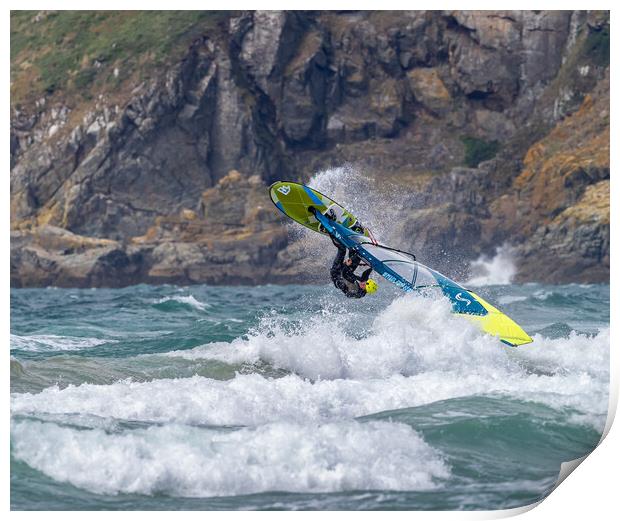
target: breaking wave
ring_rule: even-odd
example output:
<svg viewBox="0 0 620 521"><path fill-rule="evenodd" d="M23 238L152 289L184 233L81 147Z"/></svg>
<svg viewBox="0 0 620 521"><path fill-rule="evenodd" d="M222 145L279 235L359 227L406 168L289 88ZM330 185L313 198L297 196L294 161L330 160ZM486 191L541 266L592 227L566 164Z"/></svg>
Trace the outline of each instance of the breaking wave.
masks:
<svg viewBox="0 0 620 521"><path fill-rule="evenodd" d="M436 487L434 480L449 477L449 470L438 452L423 441L415 431L406 425L375 421L366 423L344 422L315 425L302 425L278 422L255 428L223 431L176 425L155 426L119 434L73 428L28 420L16 420L12 427L15 456L55 479L101 494L131 493L202 497L258 493L271 490L295 492L333 492L347 490L424 490Z"/></svg>
<svg viewBox="0 0 620 521"><path fill-rule="evenodd" d="M117 343L116 340L94 338L53 335L19 335L11 334L10 339L11 349L25 351L37 352L52 351L77 351L109 343Z"/></svg>
<svg viewBox="0 0 620 521"><path fill-rule="evenodd" d="M338 321L322 318L323 328L310 320L305 325L286 331L278 319L269 319L247 337L228 343L214 343L187 350L170 352L165 356L187 360L208 359L231 364L266 364L289 371L285 376L276 378L255 374L238 374L229 381L202 377L163 379L144 382L123 381L107 385L70 385L66 388L50 387L37 394L12 394L12 411L17 414L74 413L141 421L173 421L196 425L259 425L274 421L311 422L353 418L385 410L424 405L439 400L466 396L503 394L560 408L574 409L581 420L599 427L605 421L609 374L609 329L603 330L595 337L571 333L570 338L550 339L535 335L533 344L515 349L499 347L497 340L482 333L462 318L453 316L447 303L407 295L398 299L377 316L367 333L359 338L346 332Z"/></svg>
<svg viewBox="0 0 620 521"><path fill-rule="evenodd" d="M211 305L200 301L190 294L186 296L166 296L156 301L155 306L159 309L166 311L172 311L177 309L180 307L185 307L200 311L204 311Z"/></svg>

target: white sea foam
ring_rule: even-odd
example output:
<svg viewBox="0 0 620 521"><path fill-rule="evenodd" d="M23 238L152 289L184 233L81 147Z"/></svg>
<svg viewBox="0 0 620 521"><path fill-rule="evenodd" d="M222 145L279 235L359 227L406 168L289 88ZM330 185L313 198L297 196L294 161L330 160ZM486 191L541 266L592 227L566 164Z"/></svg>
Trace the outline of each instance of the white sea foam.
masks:
<svg viewBox="0 0 620 521"><path fill-rule="evenodd" d="M610 328L603 328L596 337L590 337L572 331L568 338L551 339L545 338L540 335L534 335L534 343L526 345L512 351L512 359L527 361L534 368L560 374L586 374L598 381L608 382L610 370L609 362Z"/></svg>
<svg viewBox="0 0 620 521"><path fill-rule="evenodd" d="M124 381L108 385L89 385L47 388L38 394L12 394L11 409L14 414L88 414L117 419L216 425L261 425L272 421L309 422L348 419L381 411L423 405L446 399L485 394L499 394L543 403L555 408L569 407L588 416L588 420L593 426L602 428L607 410L609 371L609 330L604 330L594 338L573 334L567 339L546 339L536 336L533 344L516 349L504 349L494 340L468 331L467 322L455 343L446 343L444 337L412 345L408 336L400 330L378 348L369 339L354 341L350 351L328 350L325 355L308 358L313 350L302 347L316 338L297 336L298 352L285 346L282 354L275 353L283 364L311 373L331 374L332 379L309 380L302 376L291 374L281 378L266 378L257 374L240 374L231 380L223 381L200 377L139 382ZM338 375L344 371L358 376L344 379ZM409 364L407 375L402 374L400 363ZM281 345L281 338L271 337L273 345ZM253 360L256 354L249 352L249 359ZM342 348L352 345L343 341Z"/></svg>
<svg viewBox="0 0 620 521"><path fill-rule="evenodd" d="M157 300L156 303L163 303L171 301L186 305L191 307L200 311L205 311L208 307L212 307L207 303L201 302L192 295L182 295L180 296L167 296Z"/></svg>
<svg viewBox="0 0 620 521"><path fill-rule="evenodd" d="M527 296L509 295L503 295L498 298L498 303L504 305L527 300Z"/></svg>
<svg viewBox="0 0 620 521"><path fill-rule="evenodd" d="M221 432L179 425L166 425L111 434L100 430L80 430L27 420L15 420L11 428L14 456L56 480L102 494L132 493L195 497L249 494L272 490L299 492L332 492L348 490L422 490L434 488L437 480L447 479L450 473L440 454L424 442L414 430L404 424L381 422L356 423L351 421L316 425L300 425L280 422L255 428Z"/></svg>
<svg viewBox="0 0 620 521"><path fill-rule="evenodd" d="M75 351L110 343L117 343L117 340L55 335L21 335L10 334L10 343L11 349L34 352L53 351Z"/></svg>
<svg viewBox="0 0 620 521"><path fill-rule="evenodd" d="M465 283L468 286L505 285L510 284L517 271L513 256L513 250L508 243L496 248L495 255L491 258L484 255L471 263L470 267L474 275Z"/></svg>
<svg viewBox="0 0 620 521"><path fill-rule="evenodd" d="M386 379L321 381L313 383L293 375L277 379L265 378L259 375L240 375L227 382L198 377L137 383L121 382L110 385L93 385L69 386L63 389L51 387L37 394L12 394L11 410L15 414L87 414L133 421L180 422L195 425L259 425L280 420L300 423L352 418L382 411L417 406L452 398L486 394L499 394L539 402L555 408L569 407L589 415L594 426L601 427L607 410L607 388L587 373L561 375L528 374L518 378L500 372L492 379L473 374L465 375L454 373L426 373L412 377L394 376Z"/></svg>
<svg viewBox="0 0 620 521"><path fill-rule="evenodd" d="M502 368L508 361L505 352L499 345L497 340L484 334L472 323L452 314L449 302L444 299L432 300L408 293L395 300L372 321L368 335L359 339L346 334L344 328L345 316L332 314L315 316L293 331L282 326L279 320L269 317L255 333L229 343L215 343L188 350L171 352L167 355L189 359L215 359L229 363L255 363L261 360L311 379L360 378L380 378L396 374L411 375L426 371L448 370L476 371L481 367Z"/></svg>
<svg viewBox="0 0 620 521"><path fill-rule="evenodd" d="M351 418L384 410L423 405L439 400L478 394L504 393L561 407L569 406L599 416L607 411L601 404L607 398L609 375L609 329L603 330L594 338L574 333L568 338L548 339L536 335L532 344L513 349L504 347L494 338L484 334L468 321L452 314L449 304L442 300L429 300L413 295L405 295L393 302L375 318L366 337L356 338L346 333L342 316L318 316L295 329L285 328L278 317L268 317L258 330L244 339L202 346L190 350L170 352L166 356L190 359L214 359L235 364L265 362L294 373L279 379L265 378L257 374L238 375L232 380L222 381L199 377L138 382L126 381L104 386L88 385L47 388L39 394L13 394L12 409L14 413L78 413L132 420L177 421L193 424L254 425L280 420L300 422Z"/></svg>
<svg viewBox="0 0 620 521"><path fill-rule="evenodd" d="M553 295L553 292L548 290L537 290L533 295L534 298L545 301L546 300L552 295Z"/></svg>

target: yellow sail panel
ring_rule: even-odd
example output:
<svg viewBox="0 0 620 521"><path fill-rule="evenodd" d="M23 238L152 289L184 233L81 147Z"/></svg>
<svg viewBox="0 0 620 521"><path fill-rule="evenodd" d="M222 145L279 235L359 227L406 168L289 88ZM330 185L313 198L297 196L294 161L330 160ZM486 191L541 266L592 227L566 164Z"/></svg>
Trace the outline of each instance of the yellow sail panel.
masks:
<svg viewBox="0 0 620 521"><path fill-rule="evenodd" d="M470 292L489 313L483 316L462 314L472 322L476 322L482 330L491 335L496 336L503 342L514 347L530 343L534 341L519 325L506 315L474 293Z"/></svg>
<svg viewBox="0 0 620 521"><path fill-rule="evenodd" d="M269 190L272 201L280 211L298 223L314 231L325 234L327 233L321 226L314 214L310 209L313 208L323 214L329 211L331 214L330 218L349 229L358 224L359 230L364 236L368 236L369 232L359 225L357 218L340 205L318 191L299 183L279 181L272 184Z"/></svg>

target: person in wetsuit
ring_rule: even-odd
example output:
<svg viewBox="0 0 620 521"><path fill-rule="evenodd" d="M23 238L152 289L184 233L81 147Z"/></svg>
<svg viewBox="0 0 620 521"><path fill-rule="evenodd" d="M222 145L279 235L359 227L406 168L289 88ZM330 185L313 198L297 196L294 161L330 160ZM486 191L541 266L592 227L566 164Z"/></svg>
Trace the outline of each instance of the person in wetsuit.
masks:
<svg viewBox="0 0 620 521"><path fill-rule="evenodd" d="M347 297L354 298L361 298L376 291L377 285L375 281L368 278L373 269L370 267L360 275L354 274L362 259L354 252L349 251L349 257L345 261L346 248L338 242L332 237L332 242L339 249L330 271L331 278L335 286L342 291Z"/></svg>

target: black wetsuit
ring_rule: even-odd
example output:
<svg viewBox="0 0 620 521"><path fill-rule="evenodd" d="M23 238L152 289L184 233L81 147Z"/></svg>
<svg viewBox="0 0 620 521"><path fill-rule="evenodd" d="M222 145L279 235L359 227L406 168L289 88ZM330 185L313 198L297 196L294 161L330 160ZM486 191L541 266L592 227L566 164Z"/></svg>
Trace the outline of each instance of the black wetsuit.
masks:
<svg viewBox="0 0 620 521"><path fill-rule="evenodd" d="M372 271L370 267L359 276L354 273L362 259L355 253L349 255L352 261L351 266L344 265L344 260L346 252L346 248L332 239L332 240L339 250L330 269L330 275L335 286L342 291L347 297L354 298L363 298L366 294L366 290L360 287L357 281L366 282Z"/></svg>

